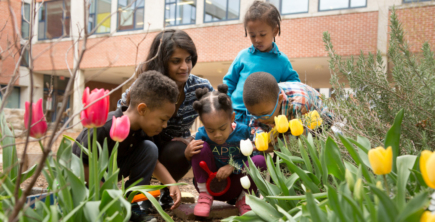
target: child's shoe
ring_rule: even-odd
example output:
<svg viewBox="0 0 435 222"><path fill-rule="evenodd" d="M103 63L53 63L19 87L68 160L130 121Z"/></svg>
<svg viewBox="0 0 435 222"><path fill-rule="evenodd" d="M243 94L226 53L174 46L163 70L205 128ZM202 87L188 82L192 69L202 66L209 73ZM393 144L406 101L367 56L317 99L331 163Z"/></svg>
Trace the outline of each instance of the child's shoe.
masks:
<svg viewBox="0 0 435 222"><path fill-rule="evenodd" d="M194 209L194 215L197 216L204 217L208 217L210 212L210 209L212 205L213 201L213 197L207 193L205 192L201 192L199 195L197 203Z"/></svg>
<svg viewBox="0 0 435 222"><path fill-rule="evenodd" d="M246 213L247 212L252 210L250 206L246 204L245 199L245 197L243 197L243 198L236 202L236 207L238 208L240 216L241 215L242 215Z"/></svg>

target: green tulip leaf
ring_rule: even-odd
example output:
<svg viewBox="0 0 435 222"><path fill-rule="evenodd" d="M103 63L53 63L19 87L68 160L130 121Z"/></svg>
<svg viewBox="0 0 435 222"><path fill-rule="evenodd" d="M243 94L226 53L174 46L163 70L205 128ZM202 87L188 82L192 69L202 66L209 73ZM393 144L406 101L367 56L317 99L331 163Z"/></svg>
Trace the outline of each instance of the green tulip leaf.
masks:
<svg viewBox="0 0 435 222"><path fill-rule="evenodd" d="M327 183L328 191L328 199L330 204L329 205L338 217L342 222L350 221L348 217L347 219L346 216L341 207L339 207L343 204L341 203L336 190L335 189L335 188L328 184Z"/></svg>
<svg viewBox="0 0 435 222"><path fill-rule="evenodd" d="M345 181L345 168L342 162L342 160L339 149L337 145L332 139L329 136L326 142L324 155L323 157L325 161L327 169L328 169L328 173L334 176L341 181Z"/></svg>
<svg viewBox="0 0 435 222"><path fill-rule="evenodd" d="M318 205L317 205L313 196L312 192L308 191L307 193L306 191L306 199L307 205L306 205L311 217L311 220L314 221L323 221L323 220L326 216L324 212L322 212Z"/></svg>
<svg viewBox="0 0 435 222"><path fill-rule="evenodd" d="M379 212L381 217L383 213L385 210L385 214L387 217L389 222L390 221L394 221L396 218L399 212L396 205L385 192L379 189L374 185L370 184L367 184L370 186L371 190L371 192L375 194L379 199L381 207L380 206L381 210L378 210L378 214Z"/></svg>
<svg viewBox="0 0 435 222"><path fill-rule="evenodd" d="M246 198L246 202L259 217L266 221L278 221L282 216L275 208L268 203L256 197L251 195L247 195Z"/></svg>
<svg viewBox="0 0 435 222"><path fill-rule="evenodd" d="M396 115L393 125L391 127L388 131L384 142L384 147L386 148L390 146L392 147L393 153L393 172L396 172L396 159L400 154L400 143L401 125L404 114L404 109L401 109Z"/></svg>
<svg viewBox="0 0 435 222"><path fill-rule="evenodd" d="M409 176L411 172L410 169L412 169L414 165L416 158L416 156L406 155L402 156L397 157L397 172L398 176L397 181L397 191L395 199L398 207L399 212L400 211L404 210L404 209L406 202L406 192L407 194L406 185L407 185Z"/></svg>
<svg viewBox="0 0 435 222"><path fill-rule="evenodd" d="M406 205L398 216L396 220L397 222L418 221L420 220L421 215L424 211L424 209L428 206L429 202L428 193L425 191L418 194L406 204Z"/></svg>
<svg viewBox="0 0 435 222"><path fill-rule="evenodd" d="M248 212L241 216L233 216L220 220L223 222L265 222L253 211L248 211Z"/></svg>

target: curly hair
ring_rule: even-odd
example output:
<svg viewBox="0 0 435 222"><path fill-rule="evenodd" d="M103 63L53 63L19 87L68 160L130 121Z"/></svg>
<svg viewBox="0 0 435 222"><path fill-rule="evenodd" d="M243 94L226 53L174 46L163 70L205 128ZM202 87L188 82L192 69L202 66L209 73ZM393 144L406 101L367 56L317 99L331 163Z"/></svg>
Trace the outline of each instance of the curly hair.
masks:
<svg viewBox="0 0 435 222"><path fill-rule="evenodd" d="M249 75L246 80L244 84L243 93L243 99L245 106L251 106L267 101L275 101L280 91L280 89L276 80L272 75L266 72L256 72Z"/></svg>
<svg viewBox="0 0 435 222"><path fill-rule="evenodd" d="M195 92L197 99L193 104L193 108L197 111L201 119L202 114L206 113L210 113L213 111L223 110L231 116L233 112L232 103L230 98L227 94L228 90L228 86L226 84L222 84L218 86L218 91L209 92L208 88L198 88Z"/></svg>
<svg viewBox="0 0 435 222"><path fill-rule="evenodd" d="M157 71L151 70L140 74L138 78L132 86L129 93L130 101L130 105L136 106L141 103L146 103L150 109L158 108L162 105L164 101L176 104L179 92L176 84L173 80Z"/></svg>
<svg viewBox="0 0 435 222"><path fill-rule="evenodd" d="M247 36L247 29L246 29L248 21L254 21L259 20L264 21L268 24L273 28L278 27L278 35L280 35L281 30L280 28L281 16L278 9L272 4L268 2L256 1L249 7L249 8L245 15L244 19L245 37Z"/></svg>

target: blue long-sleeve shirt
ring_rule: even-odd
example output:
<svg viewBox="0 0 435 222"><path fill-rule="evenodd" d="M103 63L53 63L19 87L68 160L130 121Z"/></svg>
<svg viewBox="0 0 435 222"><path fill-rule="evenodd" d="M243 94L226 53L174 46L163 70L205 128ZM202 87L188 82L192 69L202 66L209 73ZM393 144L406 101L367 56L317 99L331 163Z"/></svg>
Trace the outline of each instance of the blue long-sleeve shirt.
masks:
<svg viewBox="0 0 435 222"><path fill-rule="evenodd" d="M247 110L243 102L243 88L245 81L249 75L255 72L260 72L260 71L269 73L274 76L277 82L300 82L299 76L295 70L294 71L288 58L284 53L280 52L276 44L274 43L271 51L267 52L261 52L252 45L252 46L239 52L229 69L227 74L224 76L223 83L228 84L228 94L231 98L234 110L245 111Z"/></svg>

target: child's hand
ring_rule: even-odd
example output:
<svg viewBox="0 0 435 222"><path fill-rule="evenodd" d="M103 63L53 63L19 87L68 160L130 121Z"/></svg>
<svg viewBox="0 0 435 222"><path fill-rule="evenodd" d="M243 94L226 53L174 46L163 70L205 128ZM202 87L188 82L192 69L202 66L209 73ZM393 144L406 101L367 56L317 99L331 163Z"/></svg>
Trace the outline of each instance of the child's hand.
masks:
<svg viewBox="0 0 435 222"><path fill-rule="evenodd" d="M171 208L171 210L173 210L177 208L181 203L181 193L178 187L179 186L170 186L169 189L171 198L173 199L174 203L174 204Z"/></svg>
<svg viewBox="0 0 435 222"><path fill-rule="evenodd" d="M218 180L219 181L225 180L227 177L231 175L234 169L234 167L228 164L224 166L219 169L216 175L216 177Z"/></svg>
<svg viewBox="0 0 435 222"><path fill-rule="evenodd" d="M190 142L185 150L185 155L186 159L190 161L193 155L195 155L201 152L201 150L203 147L203 145L204 141L200 140L194 140Z"/></svg>

